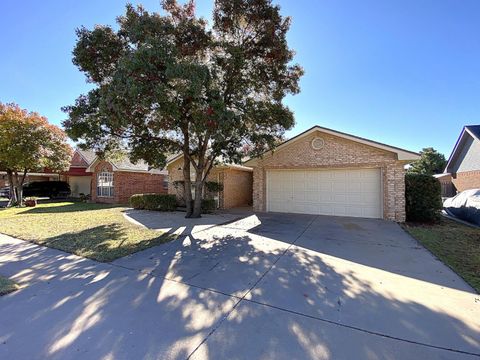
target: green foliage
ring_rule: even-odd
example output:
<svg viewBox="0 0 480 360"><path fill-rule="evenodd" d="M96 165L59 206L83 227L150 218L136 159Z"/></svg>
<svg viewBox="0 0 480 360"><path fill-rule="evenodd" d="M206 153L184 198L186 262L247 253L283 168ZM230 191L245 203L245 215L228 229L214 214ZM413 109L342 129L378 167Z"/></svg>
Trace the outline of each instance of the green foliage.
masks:
<svg viewBox="0 0 480 360"><path fill-rule="evenodd" d="M439 181L430 175L408 173L405 178L406 216L408 221L429 222L438 219L441 208L442 210L441 190L441 186Z"/></svg>
<svg viewBox="0 0 480 360"><path fill-rule="evenodd" d="M217 193L223 191L223 184L213 181L209 181L205 182L205 189L210 193Z"/></svg>
<svg viewBox="0 0 480 360"><path fill-rule="evenodd" d="M22 204L22 186L27 172L42 171L47 168L51 171L61 171L68 170L72 154L72 150L67 141L66 134L58 127L48 123L47 119L34 112L29 112L14 104L0 104L0 170L6 171L12 192L10 206L16 203Z"/></svg>
<svg viewBox="0 0 480 360"><path fill-rule="evenodd" d="M176 211L177 204L175 195L165 194L136 194L131 196L130 200L130 204L133 208L138 209L152 210L163 211Z"/></svg>
<svg viewBox="0 0 480 360"><path fill-rule="evenodd" d="M144 209L145 207L144 194L135 194L130 197L129 202L130 206L135 209Z"/></svg>
<svg viewBox="0 0 480 360"><path fill-rule="evenodd" d="M275 146L284 133L294 125L293 113L282 102L286 95L299 93L299 80L303 73L302 67L293 63L294 51L289 48L286 41L291 19L282 17L278 6L273 6L270 0L215 0L211 27L205 20L196 16L192 0L182 6L174 0L164 0L162 4L165 14L149 13L140 6L127 5L125 14L118 18L118 31L109 26L96 26L92 31L82 27L77 32L77 42L73 52L73 61L95 87L88 94L79 96L74 105L63 108L68 115L64 125L69 135L75 140L82 140L84 146L93 148L101 152L126 147L133 162L143 158L150 166L164 167L166 154L181 153L189 160L184 166L190 171L190 164L206 178L216 158L221 157L227 162L240 163L246 148L252 156ZM186 195L191 194L188 184Z"/></svg>
<svg viewBox="0 0 480 360"><path fill-rule="evenodd" d="M201 207L203 212L205 213L209 213L214 211L216 208L216 203L214 199L202 199Z"/></svg>
<svg viewBox="0 0 480 360"><path fill-rule="evenodd" d="M428 147L430 148L425 148L420 152L421 158L412 163L408 171L410 173L416 173L430 175L438 174L443 172L446 166L447 162L444 155L440 153L432 147Z"/></svg>
<svg viewBox="0 0 480 360"><path fill-rule="evenodd" d="M40 171L47 167L53 171L59 171L68 170L72 153L72 149L67 143L66 135L60 128L48 123L47 119L34 112L29 112L21 108L15 104L4 104L0 103L0 168L3 170L10 170L14 172L33 171Z"/></svg>

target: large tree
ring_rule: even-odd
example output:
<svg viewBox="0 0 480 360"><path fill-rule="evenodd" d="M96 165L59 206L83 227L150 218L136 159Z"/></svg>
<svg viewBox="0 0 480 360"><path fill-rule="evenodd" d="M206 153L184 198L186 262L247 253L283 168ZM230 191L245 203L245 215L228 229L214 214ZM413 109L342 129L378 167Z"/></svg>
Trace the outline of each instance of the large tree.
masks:
<svg viewBox="0 0 480 360"><path fill-rule="evenodd" d="M281 16L279 7L272 5L270 0L215 0L211 27L205 19L196 17L194 0L180 6L175 0L162 1L163 13L149 13L141 7L127 6L125 15L117 19L119 29L115 30L109 26L97 26L92 30L81 28L77 30L78 39L73 52L73 61L96 87L87 94L80 96L74 105L63 108L70 116L64 123L67 133L85 147L93 147L99 152L121 147L126 148L132 161L143 159L153 166L164 166L167 154L182 153L184 162L183 168L187 216L200 217L202 192L205 180L216 160L240 163L245 148L254 155L275 146L276 140L294 125L293 113L281 102L286 95L298 93L302 67L292 63L294 54L287 44L286 35L290 25L290 18ZM195 199L192 207L191 185L195 185ZM191 166L195 174L194 182L190 177Z"/></svg>
<svg viewBox="0 0 480 360"><path fill-rule="evenodd" d="M0 104L0 170L7 172L11 195L9 205L16 204L22 205L23 199L23 186L27 172L42 171L47 168L51 171L60 171L68 169L73 149L68 144L66 134L58 127L48 123L47 119L34 112L29 112L14 104Z"/></svg>
<svg viewBox="0 0 480 360"><path fill-rule="evenodd" d="M427 147L429 148L425 148L420 152L421 158L412 163L407 172L414 173L418 173L422 174L431 175L438 174L443 172L446 166L447 162L444 155L440 153L432 147Z"/></svg>

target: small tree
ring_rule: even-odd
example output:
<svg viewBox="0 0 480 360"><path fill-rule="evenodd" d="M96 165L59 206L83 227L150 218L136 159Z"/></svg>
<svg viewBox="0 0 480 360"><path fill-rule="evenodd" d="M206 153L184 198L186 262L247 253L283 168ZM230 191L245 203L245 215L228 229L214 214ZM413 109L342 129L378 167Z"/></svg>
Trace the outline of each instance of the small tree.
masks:
<svg viewBox="0 0 480 360"><path fill-rule="evenodd" d="M443 172L446 166L447 162L444 155L440 153L432 147L428 147L430 148L425 148L420 152L421 158L412 163L409 169L408 168L408 173L416 173L420 174L431 175L438 174Z"/></svg>
<svg viewBox="0 0 480 360"><path fill-rule="evenodd" d="M48 123L47 119L36 113L24 110L15 104L0 104L0 169L7 172L11 195L9 205L23 203L23 186L27 172L34 171L42 171L46 168L52 171L60 171L68 169L73 149L66 143L66 135L60 128Z"/></svg>
<svg viewBox="0 0 480 360"><path fill-rule="evenodd" d="M286 35L290 25L290 18L281 16L279 6L273 6L270 0L216 0L213 12L213 25L209 27L206 20L195 16L194 0L181 7L175 0L166 0L161 3L166 14L150 13L139 7L127 6L125 15L118 18L119 30L115 31L110 26L98 26L91 30L80 28L77 32L78 39L73 54L73 61L96 87L86 95L80 96L74 105L63 108L70 117L64 124L68 134L75 140L83 140L83 146L95 148L98 152L119 147L128 148L130 158L133 162L143 159L152 166L164 166L167 153L182 153L187 217L200 217L202 194L205 180L218 158L239 164L246 148L252 156L274 147L278 138L294 125L293 113L282 103L285 95L299 93L299 80L303 72L301 67L292 63L294 52L287 46ZM191 165L194 170L195 199L193 209L190 172Z"/></svg>

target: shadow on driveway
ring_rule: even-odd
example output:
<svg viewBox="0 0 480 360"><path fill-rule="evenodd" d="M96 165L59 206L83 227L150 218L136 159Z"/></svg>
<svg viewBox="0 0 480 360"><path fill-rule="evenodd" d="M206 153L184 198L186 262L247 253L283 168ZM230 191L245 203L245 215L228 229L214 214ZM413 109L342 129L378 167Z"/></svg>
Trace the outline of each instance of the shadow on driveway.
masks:
<svg viewBox="0 0 480 360"><path fill-rule="evenodd" d="M295 217L275 218L276 226L260 214L258 220L248 219L203 231L114 262L114 266L83 259L57 251L13 240L0 239L0 272L21 283L27 278L30 286L0 299L0 358L30 359L43 358L185 359L194 352L192 358L203 359L231 358L236 359L268 358L283 359L441 359L468 359L480 354L480 304L475 303L475 294L438 285L376 267L354 261L355 254L346 259L314 250L318 243L335 240L308 235L309 230L320 231L324 226L316 225L319 217L297 217L303 228L293 228ZM282 221L288 228L289 238L278 239L273 236ZM395 251L393 238L387 238L384 245L374 245ZM362 246L372 246L368 236L366 242L358 238L350 240Z"/></svg>

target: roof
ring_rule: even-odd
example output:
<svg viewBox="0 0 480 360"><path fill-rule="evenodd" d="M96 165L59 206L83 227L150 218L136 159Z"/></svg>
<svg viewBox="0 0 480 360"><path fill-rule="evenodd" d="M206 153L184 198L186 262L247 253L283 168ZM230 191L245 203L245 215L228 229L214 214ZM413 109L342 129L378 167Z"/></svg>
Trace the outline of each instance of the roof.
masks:
<svg viewBox="0 0 480 360"><path fill-rule="evenodd" d="M278 146L277 145L276 150L280 149L288 145L294 141L307 136L317 131L329 134L346 139L384 150L391 152L396 153L398 157L398 160L402 160L407 161L416 160L420 158L420 154L415 152L382 143L346 133L323 127L317 125L287 140ZM250 159L244 163L245 166L253 165L258 158L263 155L272 151L268 150L263 153L259 156Z"/></svg>
<svg viewBox="0 0 480 360"><path fill-rule="evenodd" d="M180 153L176 153L178 154L174 154L167 157L166 162L166 167L170 165L172 163L179 159L184 154Z"/></svg>
<svg viewBox="0 0 480 360"><path fill-rule="evenodd" d="M480 125L469 125L464 127L467 129L474 137L475 137L480 140Z"/></svg>
<svg viewBox="0 0 480 360"><path fill-rule="evenodd" d="M451 173L442 173L440 174L434 174L433 177L438 179L444 177L451 176Z"/></svg>
<svg viewBox="0 0 480 360"><path fill-rule="evenodd" d="M86 150L76 149L76 153L77 151L80 155L87 163L89 165L94 161L96 157L96 153L94 151L90 150Z"/></svg>
<svg viewBox="0 0 480 360"><path fill-rule="evenodd" d="M466 136L470 136L474 138L475 139L480 141L480 125L467 125L465 126L464 126L457 140L448 160L446 167L444 171L444 172L448 172L450 171L450 167L452 164L457 154L457 153L461 148L465 140Z"/></svg>
<svg viewBox="0 0 480 360"><path fill-rule="evenodd" d="M214 167L219 168L227 168L246 171L253 171L253 169L249 167L242 165L225 162L220 158L215 159L218 160L219 164ZM180 154L175 154L167 158L167 160L166 167L167 167L181 158L182 158L183 154L179 153Z"/></svg>
<svg viewBox="0 0 480 360"><path fill-rule="evenodd" d="M167 173L164 169L152 168L144 161L140 161L136 163L131 162L127 157L120 160L107 160L113 167L114 171L139 172L147 172L153 174L165 174ZM90 164L86 171L88 172L92 172L93 168L101 159L96 155L94 159Z"/></svg>

